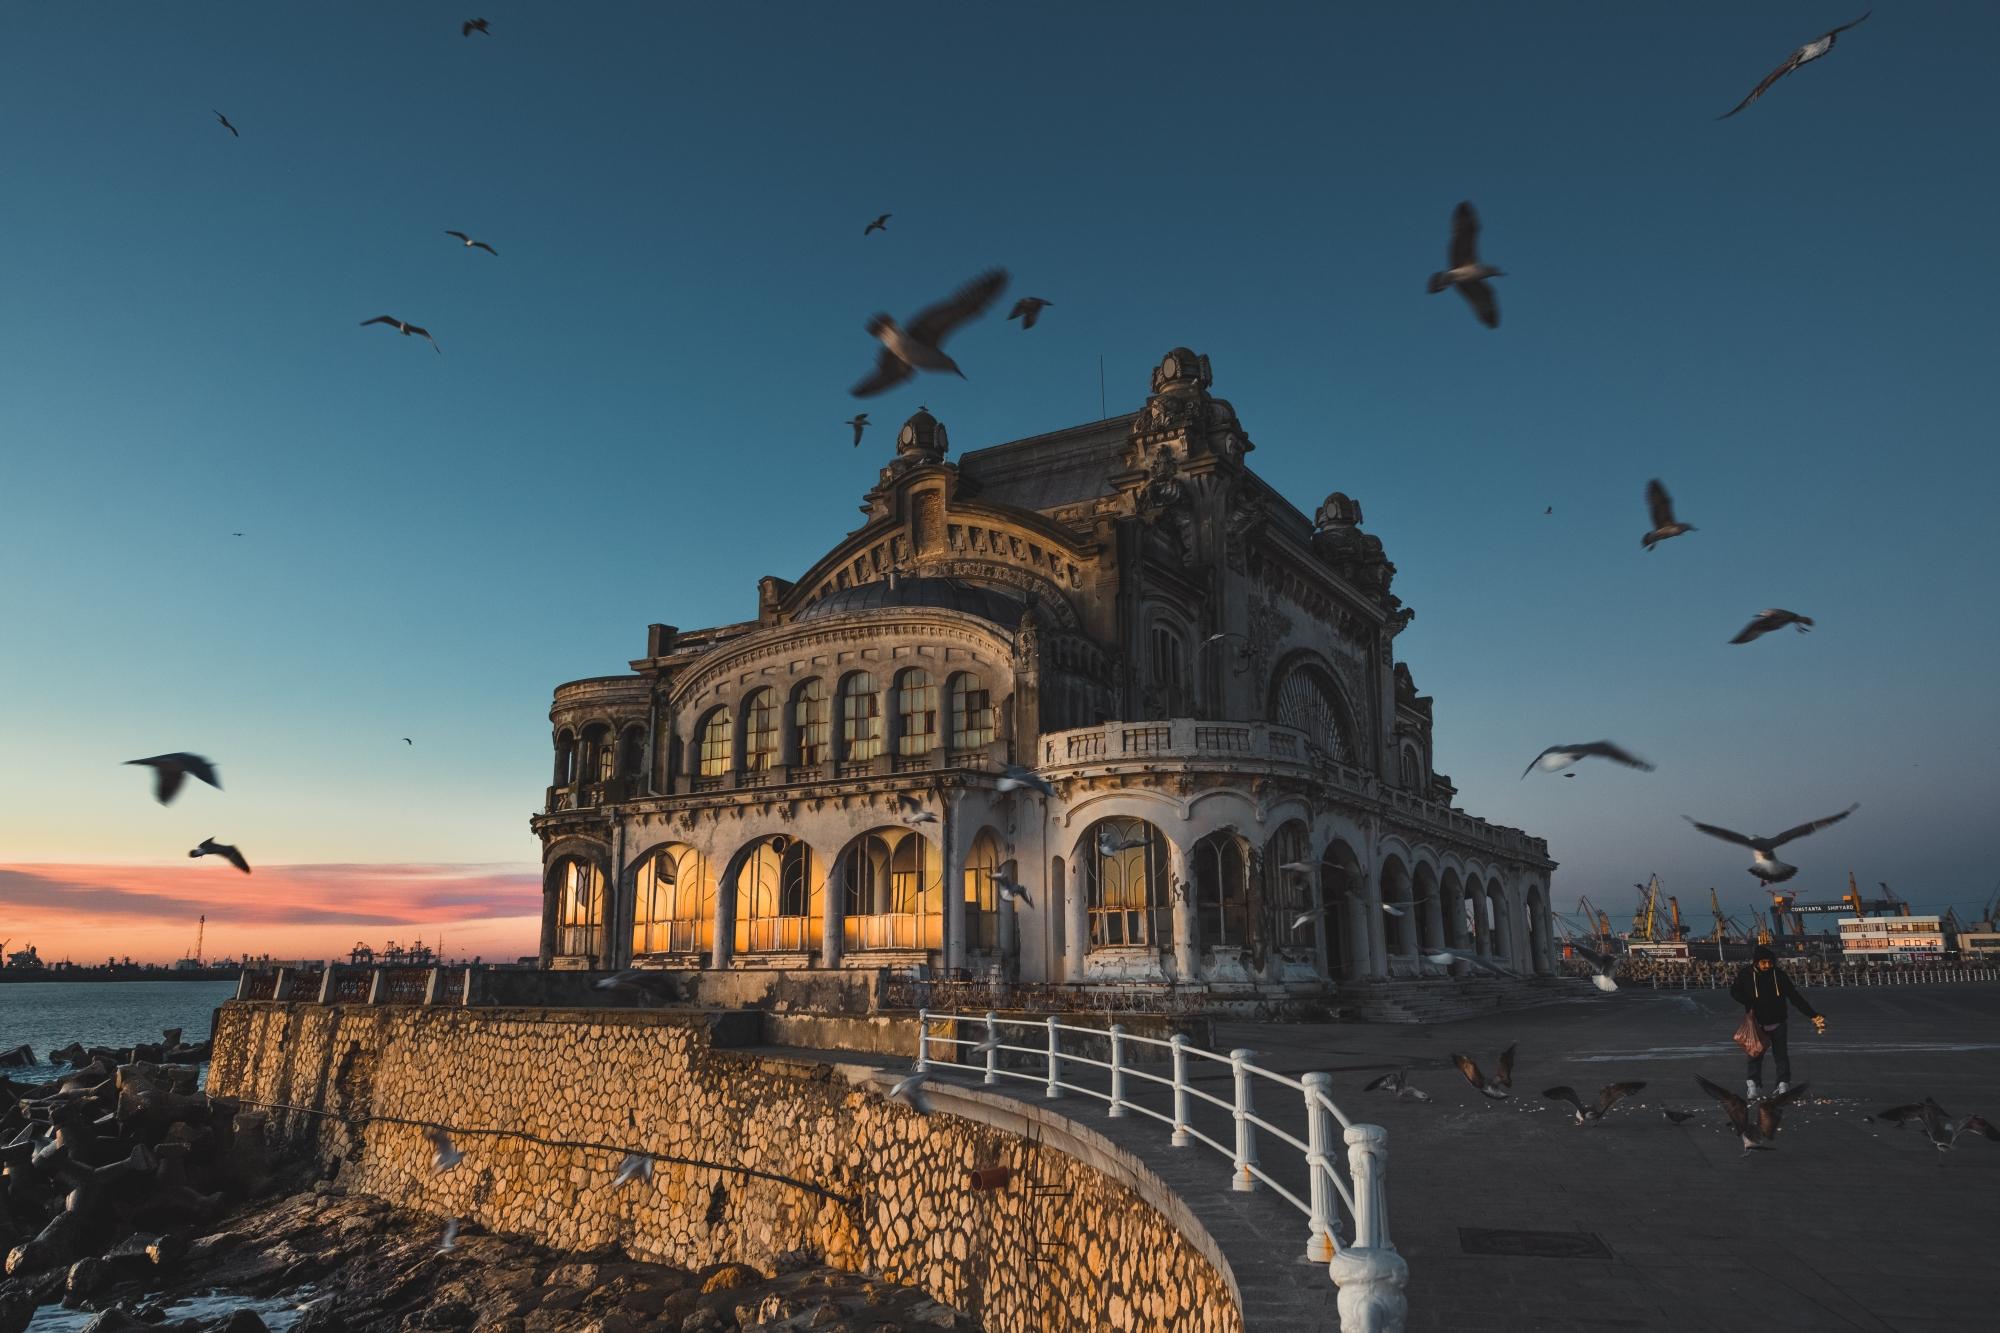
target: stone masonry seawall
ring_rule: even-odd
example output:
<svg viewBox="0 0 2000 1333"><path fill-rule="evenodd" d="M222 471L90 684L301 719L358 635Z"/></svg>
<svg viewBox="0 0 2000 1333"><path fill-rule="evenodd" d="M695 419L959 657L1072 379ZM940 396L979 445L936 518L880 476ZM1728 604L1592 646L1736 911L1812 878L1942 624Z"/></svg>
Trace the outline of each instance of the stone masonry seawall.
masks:
<svg viewBox="0 0 2000 1333"><path fill-rule="evenodd" d="M886 1100L857 1067L716 1046L720 1015L613 1010L554 1011L229 1002L219 1013L209 1090L214 1096L308 1108L328 1114L270 1113L281 1137L340 1165L339 1184L395 1203L578 1251L616 1241L630 1254L695 1268L727 1259L766 1267L783 1252L810 1249L838 1267L879 1272L920 1286L999 1333L1116 1330L1242 1333L1238 1305L1213 1241L1157 1180L1102 1142L1077 1155L1056 1149L1061 1127L996 1113L941 1088L930 1117ZM436 1174L423 1128L362 1117L389 1117L451 1126L462 1163ZM625 1148L701 1163L658 1161L654 1180L609 1189ZM1014 1172L999 1188L971 1189L972 1169L999 1166Z"/></svg>

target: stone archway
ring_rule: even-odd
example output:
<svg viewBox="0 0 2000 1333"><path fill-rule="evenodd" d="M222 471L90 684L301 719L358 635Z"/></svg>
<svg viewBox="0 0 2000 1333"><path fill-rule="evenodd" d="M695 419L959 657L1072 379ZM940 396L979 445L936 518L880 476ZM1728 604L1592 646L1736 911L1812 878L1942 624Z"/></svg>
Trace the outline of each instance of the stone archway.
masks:
<svg viewBox="0 0 2000 1333"><path fill-rule="evenodd" d="M1334 838L1321 853L1318 883L1326 913L1319 923L1324 933L1322 947L1331 978L1350 983L1379 975L1379 961L1372 956L1370 926L1367 913L1371 910L1365 875L1356 852L1344 839Z"/></svg>

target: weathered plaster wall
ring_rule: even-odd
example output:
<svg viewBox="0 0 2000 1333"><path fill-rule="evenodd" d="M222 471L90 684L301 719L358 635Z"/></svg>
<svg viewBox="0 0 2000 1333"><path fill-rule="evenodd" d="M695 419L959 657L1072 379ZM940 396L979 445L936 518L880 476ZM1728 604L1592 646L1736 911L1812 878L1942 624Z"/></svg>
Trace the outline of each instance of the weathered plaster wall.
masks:
<svg viewBox="0 0 2000 1333"><path fill-rule="evenodd" d="M941 1089L938 1112L925 1118L884 1099L859 1068L718 1048L708 1016L620 1011L482 1010L231 1002L219 1013L211 1093L333 1112L330 1117L274 1112L280 1133L342 1163L340 1183L406 1205L574 1249L618 1240L632 1254L693 1266L729 1259L763 1265L786 1250L817 1249L832 1265L889 1273L979 1317L989 1330L1163 1330L1240 1333L1239 1307L1213 1242L1158 1179L1101 1142L1076 1155L1058 1150L1059 1122L1038 1123ZM464 1162L439 1175L422 1128L390 1123L345 1124L337 1117L384 1116L627 1147L719 1165L659 1164L654 1181L608 1189L622 1153L466 1132L453 1134ZM1011 1166L1014 1177L998 1190L969 1189L972 1167ZM782 1179L747 1177L729 1166L751 1167ZM807 1182L842 1198L832 1200L788 1181Z"/></svg>

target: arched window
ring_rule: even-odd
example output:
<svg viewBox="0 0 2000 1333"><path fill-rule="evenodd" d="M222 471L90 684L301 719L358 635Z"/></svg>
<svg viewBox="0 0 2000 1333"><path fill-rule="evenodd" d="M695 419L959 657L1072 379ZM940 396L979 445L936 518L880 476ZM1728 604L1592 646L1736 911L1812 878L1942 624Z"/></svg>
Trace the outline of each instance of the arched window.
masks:
<svg viewBox="0 0 2000 1333"><path fill-rule="evenodd" d="M594 723L587 726L582 733L583 743L582 782L605 782L615 774L615 756L609 725L602 723Z"/></svg>
<svg viewBox="0 0 2000 1333"><path fill-rule="evenodd" d="M557 953L565 956L596 958L601 952L604 906L604 879L600 868L593 862L578 857L566 857L559 861L554 873L559 900Z"/></svg>
<svg viewBox="0 0 2000 1333"><path fill-rule="evenodd" d="M999 845L990 832L981 831L966 859L963 874L967 944L974 952L995 953L998 949L998 929L997 900L994 879L1002 864Z"/></svg>
<svg viewBox="0 0 2000 1333"><path fill-rule="evenodd" d="M792 698L793 743L797 764L810 767L822 765L829 760L829 725L828 702L823 682L816 677L797 685Z"/></svg>
<svg viewBox="0 0 2000 1333"><path fill-rule="evenodd" d="M700 731L698 776L703 777L718 777L728 773L730 764L730 718L726 709L719 708L712 711L705 720Z"/></svg>
<svg viewBox="0 0 2000 1333"><path fill-rule="evenodd" d="M778 709L774 692L767 687L753 692L743 704L744 730L743 753L744 757L743 768L748 772L766 772L778 762Z"/></svg>
<svg viewBox="0 0 2000 1333"><path fill-rule="evenodd" d="M640 776L643 763L645 729L642 725L634 724L626 727L621 731L618 741L615 775L622 778L631 778Z"/></svg>
<svg viewBox="0 0 2000 1333"><path fill-rule="evenodd" d="M842 879L847 891L843 926L845 948L851 951L874 949L942 949L942 869L937 849L921 835L909 830L882 829L865 835L851 844L842 857Z"/></svg>
<svg viewBox="0 0 2000 1333"><path fill-rule="evenodd" d="M1168 718L1186 714L1189 695L1187 671L1187 654L1183 637L1179 630L1163 620L1155 620L1152 632L1152 707L1156 718Z"/></svg>
<svg viewBox="0 0 2000 1333"><path fill-rule="evenodd" d="M1350 742L1347 716L1334 682L1322 668L1310 663L1300 663L1287 672L1274 695L1272 721L1304 731L1309 743L1330 758L1343 762L1351 762L1354 751Z"/></svg>
<svg viewBox="0 0 2000 1333"><path fill-rule="evenodd" d="M951 724L950 747L962 750L986 746L994 740L994 716L989 694L978 677L970 673L961 672L953 675L948 684Z"/></svg>
<svg viewBox="0 0 2000 1333"><path fill-rule="evenodd" d="M737 876L736 949L743 953L811 950L819 944L821 895L814 879L810 848L798 839L781 835L761 841L746 859Z"/></svg>
<svg viewBox="0 0 2000 1333"><path fill-rule="evenodd" d="M1406 746L1400 749L1401 784L1405 789L1414 792L1420 790L1420 767L1416 752L1413 748Z"/></svg>
<svg viewBox="0 0 2000 1333"><path fill-rule="evenodd" d="M1304 824L1295 820L1282 825L1268 845L1264 858L1266 938L1277 942L1279 947L1312 950L1316 936L1312 918L1298 925L1301 917L1318 905L1317 870L1304 873L1282 869L1287 865L1313 865L1316 860L1310 849L1308 831Z"/></svg>
<svg viewBox="0 0 2000 1333"><path fill-rule="evenodd" d="M1167 926L1168 852L1165 837L1144 820L1114 818L1099 821L1088 830L1078 850L1078 871L1084 880L1090 921L1089 947L1144 946L1160 947L1169 941Z"/></svg>
<svg viewBox="0 0 2000 1333"><path fill-rule="evenodd" d="M1198 941L1204 946L1241 946L1248 941L1248 861L1240 837L1223 831L1204 838L1193 848L1192 871L1195 879Z"/></svg>
<svg viewBox="0 0 2000 1333"><path fill-rule="evenodd" d="M577 769L576 741L572 731L565 729L558 733L555 744L554 785L559 787L571 785L575 782Z"/></svg>
<svg viewBox="0 0 2000 1333"><path fill-rule="evenodd" d="M706 856L684 844L670 844L648 855L639 867L636 880L632 952L636 956L670 953L706 952L713 939L714 881Z"/></svg>
<svg viewBox="0 0 2000 1333"><path fill-rule="evenodd" d="M936 746L938 739L937 689L930 675L919 667L903 670L897 678L896 701L897 723L897 753L899 757L915 757L929 754Z"/></svg>
<svg viewBox="0 0 2000 1333"><path fill-rule="evenodd" d="M878 688L873 676L865 672L854 672L841 682L840 699L842 750L841 758L845 761L872 760L881 754L883 746Z"/></svg>

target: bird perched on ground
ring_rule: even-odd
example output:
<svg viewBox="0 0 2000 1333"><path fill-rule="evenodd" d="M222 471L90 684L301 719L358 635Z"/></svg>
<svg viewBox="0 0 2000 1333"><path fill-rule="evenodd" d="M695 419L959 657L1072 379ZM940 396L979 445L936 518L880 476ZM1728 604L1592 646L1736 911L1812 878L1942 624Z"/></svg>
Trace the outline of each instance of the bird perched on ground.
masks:
<svg viewBox="0 0 2000 1333"><path fill-rule="evenodd" d="M389 325L405 336L420 336L431 342L435 350L441 354L441 348L427 330L390 315L383 315L361 322L362 327L377 324Z"/></svg>
<svg viewBox="0 0 2000 1333"><path fill-rule="evenodd" d="M1453 1053L1450 1058L1470 1085L1486 1097L1501 1101L1510 1097L1512 1074L1517 1042L1508 1046L1500 1055L1495 1076L1490 1080L1483 1076L1478 1066L1469 1056Z"/></svg>
<svg viewBox="0 0 2000 1333"><path fill-rule="evenodd" d="M155 798L162 804L168 804L180 790L186 777L191 775L220 791L219 778L212 764L202 756L184 752L175 752L132 761L125 761L127 765L151 766L155 771Z"/></svg>
<svg viewBox="0 0 2000 1333"><path fill-rule="evenodd" d="M1766 609L1758 614L1746 627L1730 640L1730 644L1745 644L1790 623L1798 633L1805 634L1815 622L1811 618L1783 609Z"/></svg>
<svg viewBox="0 0 2000 1333"><path fill-rule="evenodd" d="M1549 746L1530 763L1521 775L1523 779L1538 768L1550 772L1570 767L1586 758L1595 757L1604 758L1625 766L1648 772L1655 770L1653 765L1643 760L1608 739L1594 742Z"/></svg>
<svg viewBox="0 0 2000 1333"><path fill-rule="evenodd" d="M2000 1130L1976 1114L1954 1120L1934 1099L1927 1096L1922 1103L1893 1107L1880 1113L1874 1118L1896 1124L1898 1129L1913 1121L1921 1126L1934 1147L1941 1154L1952 1150L1961 1134L1970 1133L2000 1143Z"/></svg>
<svg viewBox="0 0 2000 1333"><path fill-rule="evenodd" d="M860 413L843 423L852 427L854 436L853 443L857 449L861 442L864 431L869 424L868 413Z"/></svg>
<svg viewBox="0 0 2000 1333"><path fill-rule="evenodd" d="M1617 960L1602 953L1571 941L1570 946L1575 953L1590 962L1596 970L1591 980L1598 989L1607 993L1615 992L1618 988L1617 984L1610 974L1616 967Z"/></svg>
<svg viewBox="0 0 2000 1333"><path fill-rule="evenodd" d="M1428 290L1432 295L1454 286L1468 302L1479 321L1489 328L1497 328L1499 321L1496 297L1486 279L1505 275L1501 271L1479 260L1477 250L1480 222L1472 205L1467 200L1457 205L1452 218L1452 232L1448 252L1448 269L1430 275Z"/></svg>
<svg viewBox="0 0 2000 1333"><path fill-rule="evenodd" d="M919 1114L928 1115L932 1109L923 1092L922 1085L929 1079L926 1072L917 1072L896 1083L888 1094L889 1099L903 1102Z"/></svg>
<svg viewBox="0 0 2000 1333"><path fill-rule="evenodd" d="M1754 1119L1746 1100L1698 1075L1696 1080L1703 1090L1720 1103L1728 1119L1739 1135L1744 1151L1771 1149L1779 1127L1783 1108L1804 1096L1808 1086L1802 1083L1783 1093L1758 1100Z"/></svg>
<svg viewBox="0 0 2000 1333"><path fill-rule="evenodd" d="M221 856L246 874L252 872L245 858L238 848L232 845L219 843L213 837L206 838L195 848L189 851L188 855L193 859L211 855Z"/></svg>
<svg viewBox="0 0 2000 1333"><path fill-rule="evenodd" d="M1663 1117L1673 1124L1677 1125L1682 1124L1694 1117L1696 1112L1687 1110L1679 1110L1671 1108L1662 1108Z"/></svg>
<svg viewBox="0 0 2000 1333"><path fill-rule="evenodd" d="M1032 908L1033 904L1027 889L1015 878L1016 862L1011 859L993 874L993 882L995 889L1001 896L1009 898Z"/></svg>
<svg viewBox="0 0 2000 1333"><path fill-rule="evenodd" d="M884 213L868 224L864 229L864 236L877 231L886 231L886 224L892 214Z"/></svg>
<svg viewBox="0 0 2000 1333"><path fill-rule="evenodd" d="M1773 837L1747 836L1725 828L1699 822L1684 816L1696 829L1716 838L1749 848L1753 851L1753 865L1747 871L1766 884L1786 881L1797 873L1797 867L1781 862L1774 856L1775 849L1786 843L1843 820L1858 807L1856 803L1836 815L1803 823Z"/></svg>
<svg viewBox="0 0 2000 1333"><path fill-rule="evenodd" d="M1647 485L1646 496L1652 528L1642 537L1642 545L1650 552L1657 542L1697 530L1692 526L1678 522L1674 515L1671 498L1659 480L1651 479Z"/></svg>
<svg viewBox="0 0 2000 1333"><path fill-rule="evenodd" d="M1033 328L1038 320L1041 310L1052 303L1041 298L1029 296L1021 298L1016 302L1008 317L1010 321L1017 318L1021 319L1024 330Z"/></svg>
<svg viewBox="0 0 2000 1333"><path fill-rule="evenodd" d="M1643 1081L1606 1084L1600 1091L1594 1105L1586 1105L1574 1090L1565 1084L1549 1088L1541 1094L1547 1099L1569 1103L1575 1110L1575 1126L1600 1123L1616 1101L1643 1089L1647 1084Z"/></svg>
<svg viewBox="0 0 2000 1333"><path fill-rule="evenodd" d="M642 1154L628 1153L622 1160L609 1188L616 1191L635 1179L650 1183L654 1177L654 1160Z"/></svg>
<svg viewBox="0 0 2000 1333"><path fill-rule="evenodd" d="M1010 764L1006 766L1001 777L996 782L997 791L1006 793L1023 788L1039 791L1045 798L1053 799L1055 794L1050 783L1035 770L1023 766Z"/></svg>
<svg viewBox="0 0 2000 1333"><path fill-rule="evenodd" d="M928 809L920 800L907 794L898 794L895 799L902 823L911 826L929 823L934 824L939 823L939 817Z"/></svg>
<svg viewBox="0 0 2000 1333"><path fill-rule="evenodd" d="M1839 34L1864 22L1872 13L1872 9L1856 20L1835 28L1797 49L1779 66L1770 73L1734 108L1716 119L1730 118L1756 101L1777 81L1805 64L1825 56L1832 49Z"/></svg>
<svg viewBox="0 0 2000 1333"><path fill-rule="evenodd" d="M1007 286L1006 271L997 268L985 272L964 285L949 298L920 312L905 329L886 314L877 314L868 321L865 329L883 344L874 372L851 389L853 396L864 397L879 393L913 376L917 370L947 371L965 377L955 361L942 350L942 344L957 328L982 314Z"/></svg>
<svg viewBox="0 0 2000 1333"><path fill-rule="evenodd" d="M434 1172L443 1172L458 1164L462 1159L462 1153L454 1147L447 1131L442 1128L430 1128L425 1135L433 1149L431 1162Z"/></svg>
<svg viewBox="0 0 2000 1333"><path fill-rule="evenodd" d="M459 239L463 244L463 248L480 248L497 257L497 251L488 243L470 238L466 233L447 229L444 234Z"/></svg>
<svg viewBox="0 0 2000 1333"><path fill-rule="evenodd" d="M1430 1095L1407 1083L1407 1070L1399 1070L1383 1075L1364 1085L1362 1091L1381 1091L1391 1093L1400 1099L1413 1099L1424 1103L1433 1100Z"/></svg>
<svg viewBox="0 0 2000 1333"><path fill-rule="evenodd" d="M435 1251L440 1254L448 1252L457 1247L459 1239L461 1224L460 1219L452 1218L447 1222L444 1232Z"/></svg>
<svg viewBox="0 0 2000 1333"><path fill-rule="evenodd" d="M231 133L235 137L240 137L240 133L224 114L219 111L215 111L214 114L219 123Z"/></svg>
<svg viewBox="0 0 2000 1333"><path fill-rule="evenodd" d="M475 31L490 36L489 20L482 17L465 21L462 25L462 36L468 37Z"/></svg>

